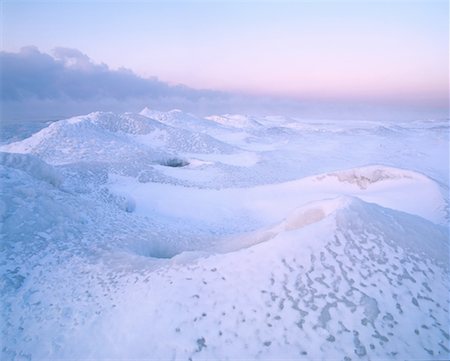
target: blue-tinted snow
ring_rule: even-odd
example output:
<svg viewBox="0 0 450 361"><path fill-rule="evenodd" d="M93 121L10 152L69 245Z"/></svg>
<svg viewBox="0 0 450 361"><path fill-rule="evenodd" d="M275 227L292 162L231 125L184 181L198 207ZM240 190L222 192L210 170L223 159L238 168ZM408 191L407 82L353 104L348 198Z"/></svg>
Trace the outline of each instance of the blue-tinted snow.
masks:
<svg viewBox="0 0 450 361"><path fill-rule="evenodd" d="M2 360L69 358L73 359L130 358L157 359L381 359L449 359L449 312L448 167L449 127L446 121L387 122L311 121L282 117L254 117L231 114L201 118L180 111L160 112L146 109L139 114L96 113L55 122L24 140L14 135L0 150L1 204L1 274Z"/></svg>

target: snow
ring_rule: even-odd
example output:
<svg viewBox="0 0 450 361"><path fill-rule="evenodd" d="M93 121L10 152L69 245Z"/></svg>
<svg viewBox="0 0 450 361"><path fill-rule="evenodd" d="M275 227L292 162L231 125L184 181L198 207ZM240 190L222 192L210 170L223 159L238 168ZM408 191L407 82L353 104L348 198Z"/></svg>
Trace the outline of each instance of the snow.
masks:
<svg viewBox="0 0 450 361"><path fill-rule="evenodd" d="M0 164L5 167L9 167L14 169L18 169L27 173L31 176L35 178L40 180L45 181L55 186L59 186L62 181L60 176L56 169L52 167L34 155L28 154L10 153L0 152Z"/></svg>
<svg viewBox="0 0 450 361"><path fill-rule="evenodd" d="M217 116L218 115L206 117L206 119L211 120L220 124L230 127L240 128L253 127L258 127L262 125L262 124L252 117L236 114L232 115L227 113L227 115Z"/></svg>
<svg viewBox="0 0 450 361"><path fill-rule="evenodd" d="M449 126L447 121L373 122L294 119L281 116L216 115L203 118L177 110L165 112L145 109L139 114L98 112L53 123L25 139L16 136L0 147L1 211L1 277L2 360L74 359L400 359L446 359L450 358L449 333Z"/></svg>

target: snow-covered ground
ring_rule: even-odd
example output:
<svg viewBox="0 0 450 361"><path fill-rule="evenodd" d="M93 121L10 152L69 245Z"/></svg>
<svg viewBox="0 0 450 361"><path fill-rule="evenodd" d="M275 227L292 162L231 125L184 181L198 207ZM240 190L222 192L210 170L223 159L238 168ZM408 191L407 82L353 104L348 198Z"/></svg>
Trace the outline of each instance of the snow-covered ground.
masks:
<svg viewBox="0 0 450 361"><path fill-rule="evenodd" d="M53 123L26 139L0 146L1 212L1 351L4 360L95 359L345 359L450 359L449 174L449 121L374 122L360 121L317 121L274 116L216 115L203 118L177 110L163 112L145 109L139 114L94 113Z"/></svg>

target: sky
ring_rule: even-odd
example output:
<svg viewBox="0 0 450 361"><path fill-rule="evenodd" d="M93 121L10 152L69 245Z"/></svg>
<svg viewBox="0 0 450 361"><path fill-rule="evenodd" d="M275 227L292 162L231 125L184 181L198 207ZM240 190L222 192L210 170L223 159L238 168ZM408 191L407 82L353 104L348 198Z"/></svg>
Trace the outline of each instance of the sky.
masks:
<svg viewBox="0 0 450 361"><path fill-rule="evenodd" d="M179 99L188 94L190 107L201 98L230 107L238 96L258 107L257 98L275 100L281 109L285 103L314 104L313 108L333 104L358 105L412 108L428 109L431 114L448 114L449 82L449 15L448 2L428 0L352 1L331 0L325 1L131 1L112 2L103 1L5 1L1 3L2 32L1 47L3 56L22 53L23 68L7 72L12 89L7 88L10 102L13 94L28 94L46 84L45 72L40 69L40 79L16 82L14 76L23 77L24 69L35 69L36 53L52 55L56 66L63 64L66 70L77 68L79 74L52 86L71 87L72 79L86 78L86 84L77 84L77 91L54 89L48 91L47 101L62 93L75 102L81 100L70 95L98 84L98 77L87 79L86 73L105 70L115 74L127 72L152 82L152 91L143 91L139 96L156 96L160 85L164 100L163 107L172 105L169 98ZM135 83L126 77L120 94L129 89L135 95ZM33 84L32 89L17 89L16 83ZM25 46L36 46L34 55L29 51L22 51ZM111 92L104 97L117 99L117 93ZM104 93L105 87L85 94ZM185 86L181 95L177 83ZM121 87L117 78L113 86ZM58 78L71 72L59 73ZM71 50L77 56L68 56ZM10 59L8 65L17 62ZM198 94L199 89L208 89Z"/></svg>

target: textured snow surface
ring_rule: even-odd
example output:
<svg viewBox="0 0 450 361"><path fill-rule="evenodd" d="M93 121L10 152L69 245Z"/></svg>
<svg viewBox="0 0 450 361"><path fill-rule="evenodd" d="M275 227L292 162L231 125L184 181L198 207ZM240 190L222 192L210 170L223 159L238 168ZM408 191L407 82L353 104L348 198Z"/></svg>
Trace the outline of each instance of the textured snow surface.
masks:
<svg viewBox="0 0 450 361"><path fill-rule="evenodd" d="M446 121L385 122L337 121L312 121L275 116L218 115L202 118L177 110L162 112L146 108L139 114L94 113L56 122L25 139L0 146L1 282L1 360L100 359L305 359L365 360L370 359L450 359L449 198L449 127Z"/></svg>

